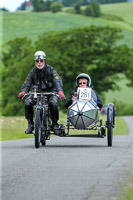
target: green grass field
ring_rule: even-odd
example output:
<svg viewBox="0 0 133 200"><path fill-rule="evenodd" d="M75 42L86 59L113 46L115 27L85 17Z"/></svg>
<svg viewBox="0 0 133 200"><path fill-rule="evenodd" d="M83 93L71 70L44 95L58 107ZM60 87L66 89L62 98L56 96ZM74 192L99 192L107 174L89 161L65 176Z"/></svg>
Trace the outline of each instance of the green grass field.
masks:
<svg viewBox="0 0 133 200"><path fill-rule="evenodd" d="M114 102L116 99L116 101L120 101L125 103L128 104L132 104L133 102L133 88L128 87L125 85L129 82L128 81L125 77L125 76L121 74L120 77L121 75L121 80L117 82L117 83L120 88L119 92L118 90L116 91L108 91L105 95L105 104L107 104L111 102Z"/></svg>
<svg viewBox="0 0 133 200"><path fill-rule="evenodd" d="M102 13L115 15L121 17L124 21L125 22L128 24L131 24L129 25L133 26L133 3L120 3L116 4L108 4L110 5L106 4L102 5L101 8Z"/></svg>
<svg viewBox="0 0 133 200"><path fill-rule="evenodd" d="M33 137L33 135L31 134L27 135L24 133L27 127L27 120L23 117L0 117L0 141L9 140L13 140L27 138ZM115 123L114 134L115 135L123 135L128 134L128 129L126 124L124 120L120 117L116 117ZM65 126L67 122L67 118L66 114L60 113L60 118L59 123L61 124L65 124ZM70 130L70 134L78 134L79 132L84 134L85 133L96 133L97 135L97 131L86 131ZM103 125L105 124L106 118L105 116L102 116L103 121Z"/></svg>
<svg viewBox="0 0 133 200"><path fill-rule="evenodd" d="M4 43L5 42L16 37L22 37L27 36L34 41L38 38L39 35L45 32L56 31L63 31L71 28L84 27L92 25L100 26L104 26L106 25L118 27L122 29L123 31L124 37L121 41L121 42L130 46L133 46L133 40L131 39L133 36L133 25L132 27L133 19L133 3L117 3L119 4L115 4L101 5L101 9L102 13L107 15L109 14L117 16L123 19L123 21L109 20L105 18L107 17L93 18L81 15L71 14L65 12L61 12L54 14L50 12L37 13L33 12L28 12L22 11L12 13L6 12L1 13L0 16L0 20L3 21L3 27L0 34L4 33L2 38Z"/></svg>
<svg viewBox="0 0 133 200"><path fill-rule="evenodd" d="M89 26L93 24L94 25L106 25L102 22L100 22L94 19L79 15L69 14L62 12L54 14L50 12L39 13L31 12L18 12L16 13L3 13L3 32L5 33L3 37L3 42L5 42L11 39L13 39L17 37L22 37L27 36L33 40L31 41L35 41L38 37L39 35L45 33L43 32L59 31L63 31L71 28L75 28Z"/></svg>

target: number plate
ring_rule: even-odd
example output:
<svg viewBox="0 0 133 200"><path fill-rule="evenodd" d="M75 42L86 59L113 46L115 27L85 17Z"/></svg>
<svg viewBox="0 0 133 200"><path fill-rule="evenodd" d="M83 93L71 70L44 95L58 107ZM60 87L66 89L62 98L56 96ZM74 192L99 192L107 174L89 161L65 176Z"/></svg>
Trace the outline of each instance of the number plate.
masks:
<svg viewBox="0 0 133 200"><path fill-rule="evenodd" d="M81 87L83 88L78 88L77 94L78 92L79 101L90 101L91 99L91 88L85 88Z"/></svg>

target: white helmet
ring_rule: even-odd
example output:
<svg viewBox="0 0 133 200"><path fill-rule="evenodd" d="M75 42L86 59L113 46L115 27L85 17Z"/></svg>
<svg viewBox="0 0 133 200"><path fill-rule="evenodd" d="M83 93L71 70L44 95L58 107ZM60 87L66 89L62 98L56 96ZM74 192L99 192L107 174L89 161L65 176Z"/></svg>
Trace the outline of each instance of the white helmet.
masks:
<svg viewBox="0 0 133 200"><path fill-rule="evenodd" d="M36 52L35 52L34 56L34 60L40 59L45 60L46 60L46 54L42 51L38 51Z"/></svg>
<svg viewBox="0 0 133 200"><path fill-rule="evenodd" d="M91 80L90 76L85 73L83 73L79 74L76 78L76 84L78 87L78 83L79 79L83 78L87 79L87 86L90 87L91 85Z"/></svg>

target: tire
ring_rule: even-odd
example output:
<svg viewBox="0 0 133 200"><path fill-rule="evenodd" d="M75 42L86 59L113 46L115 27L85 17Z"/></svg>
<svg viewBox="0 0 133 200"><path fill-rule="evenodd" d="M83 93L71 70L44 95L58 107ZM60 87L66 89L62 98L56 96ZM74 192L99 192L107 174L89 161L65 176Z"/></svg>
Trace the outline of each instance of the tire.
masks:
<svg viewBox="0 0 133 200"><path fill-rule="evenodd" d="M45 146L46 145L46 141L49 135L50 135L49 127L50 123L49 125L49 119L47 115L45 115L44 120L44 124L43 124L45 128L43 137L41 141L42 145Z"/></svg>
<svg viewBox="0 0 133 200"><path fill-rule="evenodd" d="M108 132L107 140L108 146L112 146L113 136L114 121L114 104L110 103L108 104L107 115L107 134Z"/></svg>
<svg viewBox="0 0 133 200"><path fill-rule="evenodd" d="M40 147L41 137L42 133L41 122L41 113L39 109L36 111L35 122L35 147L38 148Z"/></svg>
<svg viewBox="0 0 133 200"><path fill-rule="evenodd" d="M108 128L108 134L107 138L108 146L112 146L113 136L113 128L112 124L108 124L107 130Z"/></svg>

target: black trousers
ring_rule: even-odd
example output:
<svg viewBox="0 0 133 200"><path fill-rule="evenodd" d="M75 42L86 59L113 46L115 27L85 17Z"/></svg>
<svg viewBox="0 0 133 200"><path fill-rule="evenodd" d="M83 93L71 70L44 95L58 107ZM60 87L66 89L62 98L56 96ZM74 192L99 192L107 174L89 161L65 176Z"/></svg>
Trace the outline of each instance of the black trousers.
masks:
<svg viewBox="0 0 133 200"><path fill-rule="evenodd" d="M57 122L59 119L58 103L58 98L55 96L51 96L48 101L49 103L50 110L52 121L53 121ZM33 121L33 115L34 115L33 111L33 107L36 103L33 99L32 95L31 97L30 95L25 101L25 118L28 120Z"/></svg>

